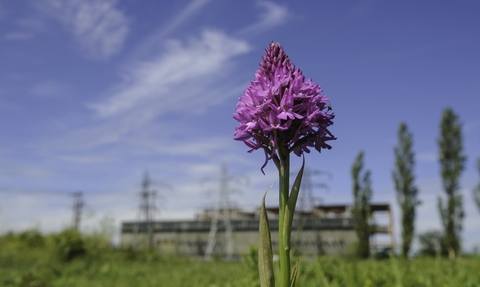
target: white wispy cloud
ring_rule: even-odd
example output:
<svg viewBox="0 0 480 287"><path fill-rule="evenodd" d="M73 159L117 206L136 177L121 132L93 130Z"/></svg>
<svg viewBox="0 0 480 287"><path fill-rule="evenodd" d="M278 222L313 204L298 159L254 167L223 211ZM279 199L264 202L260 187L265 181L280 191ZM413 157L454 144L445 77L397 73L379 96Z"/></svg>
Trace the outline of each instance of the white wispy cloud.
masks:
<svg viewBox="0 0 480 287"><path fill-rule="evenodd" d="M165 24L160 26L157 30L139 44L132 53L131 58L141 58L151 53L153 49L158 46L165 37L190 20L198 13L208 4L211 0L192 0L185 8L181 10L178 14L172 15L171 20Z"/></svg>
<svg viewBox="0 0 480 287"><path fill-rule="evenodd" d="M130 138L126 139L132 151L141 154L167 154L171 156L190 156L195 155L208 158L231 149L232 140L231 137L222 136L198 137L192 135L190 141L185 141L180 139L174 139L175 134L171 132L167 132L166 135L170 135L170 137L166 136L159 138L151 138L145 137L140 139L138 138ZM168 125L159 125L164 127L164 130L168 128Z"/></svg>
<svg viewBox="0 0 480 287"><path fill-rule="evenodd" d="M33 34L28 32L19 31L15 31L13 32L9 32L4 35L4 40L9 41L25 41L30 40L33 36Z"/></svg>
<svg viewBox="0 0 480 287"><path fill-rule="evenodd" d="M28 17L26 18L21 18L16 21L17 26L22 29L26 31L35 32L43 32L47 30L47 26L45 23L45 21L37 17Z"/></svg>
<svg viewBox="0 0 480 287"><path fill-rule="evenodd" d="M51 179L56 178L56 173L52 171L47 169L39 164L10 163L9 164L1 165L0 168L0 180L8 183L11 179L15 179L26 180L24 179L43 181ZM8 153L8 149L6 152Z"/></svg>
<svg viewBox="0 0 480 287"><path fill-rule="evenodd" d="M233 58L251 50L247 42L232 38L220 32L205 29L199 39L191 39L186 43L171 40L167 44L163 53L147 62L141 63L127 71L124 83L120 84L108 93L106 100L90 106L102 117L108 117L129 111L136 108L154 105L156 109L156 116L166 112L185 111L190 111L214 104L218 104L221 100L212 88L221 87L221 80L228 72Z"/></svg>
<svg viewBox="0 0 480 287"><path fill-rule="evenodd" d="M291 16L286 6L279 5L273 2L267 1L257 1L256 3L259 8L264 10L259 16L259 20L255 23L244 28L239 31L239 34L256 34L264 32L274 27L279 26L285 23L289 20Z"/></svg>
<svg viewBox="0 0 480 287"><path fill-rule="evenodd" d="M51 142L46 142L44 147L47 149L53 148L57 150L61 149L72 152L76 150L82 150L91 149L108 144L117 143L125 138L132 131L138 130L153 120L152 114L148 112L138 114L138 117L132 113L123 115L107 121L90 121L85 123L85 127L77 129L58 139L55 139Z"/></svg>
<svg viewBox="0 0 480 287"><path fill-rule="evenodd" d="M207 4L211 0L193 0L175 17L172 19L174 20L169 23L164 27L162 29L160 33L159 32L159 36L164 36L166 35L175 29L190 18L192 17L192 15L199 11L203 6Z"/></svg>
<svg viewBox="0 0 480 287"><path fill-rule="evenodd" d="M46 26L44 22L40 18L30 17L28 18L21 18L15 21L17 28L16 30L8 32L3 36L6 41L27 41L31 39L38 33L46 31Z"/></svg>
<svg viewBox="0 0 480 287"><path fill-rule="evenodd" d="M69 155L62 155L58 156L58 160L62 161L75 164L96 165L105 163L118 162L118 159L112 157L99 155L91 156L93 155L77 155L71 154Z"/></svg>
<svg viewBox="0 0 480 287"><path fill-rule="evenodd" d="M238 59L252 49L249 43L216 30L206 29L198 36L183 40L170 40L162 43L163 49L140 62L125 68L122 80L104 93L99 101L87 105L97 116L85 122L84 128L76 130L53 144L48 143L48 149L61 150L65 153L61 160L85 164L95 164L95 156L83 160L81 156L75 156L75 150L87 150L109 145L109 155L118 156L120 161L133 156L142 159L146 156L163 156L157 164L147 160L142 164L163 175L170 183L175 184L175 191L169 197L161 218L193 218L193 210L198 210L213 199L205 199L205 195L199 185L199 179L203 176L216 176L221 162L251 165L253 160L242 155L247 152L242 148L243 154L231 152L237 147L229 135L219 136L206 136L201 132L191 133L197 126L189 120L191 116L197 116L232 97L238 97L244 89L247 81L238 72ZM258 190L258 198L250 196L240 199L241 206L256 203L266 188L276 180L263 176L254 179L249 189ZM184 10L185 20L208 1L193 1L189 9ZM133 220L133 216L125 217L126 206L123 207L110 213L117 218ZM127 184L135 181L138 178L125 178L121 181ZM176 114L175 123L168 122L169 114ZM171 23L169 29L175 29L184 22ZM259 173L260 164L254 164L255 173ZM184 140L180 134L188 133L188 140ZM259 184L261 188L251 187Z"/></svg>
<svg viewBox="0 0 480 287"><path fill-rule="evenodd" d="M39 10L55 19L64 25L68 31L72 33L75 40L80 46L81 50L89 57L99 59L106 59L118 53L122 48L125 40L129 31L129 21L122 11L116 7L117 1L113 0L43 0L35 3Z"/></svg>
<svg viewBox="0 0 480 287"><path fill-rule="evenodd" d="M246 41L226 34L217 30L206 29L198 36L183 40L176 39L163 41L160 51L139 62L130 61L122 76L123 80L104 93L101 99L88 105L96 114L95 124L76 131L64 139L62 146L72 146L90 148L121 141L125 143L129 138L136 138L135 146L142 144L147 145L154 140L157 146L151 149L147 148L142 150L165 150L168 145L168 154L196 149L183 143L167 143L163 149L158 137L147 136L144 140L138 140L138 132L154 123L157 130L163 128L157 119L169 113L183 114L188 116L201 114L210 108L221 103L230 97L241 94L245 87L245 79L238 78L238 73L234 74L238 57L249 52L252 48ZM269 2L257 2L258 6L264 9L259 21L246 29L264 30L283 23L289 18L286 7ZM186 21L209 2L205 0L194 0L170 23L161 30L160 35L165 35ZM211 145L214 140L210 140L205 146ZM133 137L131 133L136 133L137 136ZM172 130L167 126L164 130Z"/></svg>
<svg viewBox="0 0 480 287"><path fill-rule="evenodd" d="M33 85L30 90L30 94L34 96L49 98L53 98L64 97L69 96L70 90L70 88L65 84L56 81L50 80L46 80Z"/></svg>

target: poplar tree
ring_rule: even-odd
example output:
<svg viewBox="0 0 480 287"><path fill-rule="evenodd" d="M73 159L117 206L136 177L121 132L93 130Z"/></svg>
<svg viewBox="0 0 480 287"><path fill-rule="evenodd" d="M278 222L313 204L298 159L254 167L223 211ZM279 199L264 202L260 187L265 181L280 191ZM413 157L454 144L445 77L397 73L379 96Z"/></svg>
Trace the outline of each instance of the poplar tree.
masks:
<svg viewBox="0 0 480 287"><path fill-rule="evenodd" d="M452 256L458 255L460 248L460 233L462 229L462 221L464 214L462 203L462 196L460 192L459 181L460 175L464 168L466 157L463 153L461 124L458 121L458 117L451 108L444 110L441 122L441 132L438 141L440 150L439 155L439 160L441 168L441 174L443 187L446 197L445 202L439 195L438 200L438 205L444 230L444 248L442 248L442 254Z"/></svg>
<svg viewBox="0 0 480 287"><path fill-rule="evenodd" d="M414 183L414 164L415 166L414 154L412 150L413 140L413 136L405 123L401 123L398 132L398 146L394 147L395 159L395 168L392 173L395 185L397 200L401 210L402 238L402 254L404 257L408 257L414 235L415 207L419 205L418 194L418 190Z"/></svg>
<svg viewBox="0 0 480 287"><path fill-rule="evenodd" d="M370 254L370 236L372 233L372 227L369 222L371 215L370 203L372 195L370 174L369 170L363 172L363 160L364 154L362 150L357 156L352 167L353 187L354 204L353 209L353 217L355 225L355 230L358 238L357 255L362 258L368 258Z"/></svg>
<svg viewBox="0 0 480 287"><path fill-rule="evenodd" d="M476 204L480 212L480 182L472 192L473 197ZM480 159L478 159L477 162L477 168L480 176Z"/></svg>

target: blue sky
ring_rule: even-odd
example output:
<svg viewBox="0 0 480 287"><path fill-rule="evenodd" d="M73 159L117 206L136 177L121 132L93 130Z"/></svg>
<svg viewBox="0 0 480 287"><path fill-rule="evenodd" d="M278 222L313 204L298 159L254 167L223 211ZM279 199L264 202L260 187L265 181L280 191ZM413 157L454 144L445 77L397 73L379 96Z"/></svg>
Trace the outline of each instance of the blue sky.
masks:
<svg viewBox="0 0 480 287"><path fill-rule="evenodd" d="M92 231L102 217L113 217L116 223L137 218L138 196L143 173L148 170L157 190L163 195L157 216L164 219L191 218L203 208L214 206L215 196L204 192L216 186L199 185L202 178L219 176L221 164L227 165L231 174L247 176L251 184L235 186L243 192L233 196L239 207L252 208L258 205L266 188L277 180L274 164L268 164L265 176L259 171L264 159L261 151L247 155L247 147L231 138L237 123L232 117L237 100L252 79L267 45L272 40L279 42L296 66L321 86L331 101L336 117L331 131L339 139L332 143L333 149L306 157L308 169L331 171L333 179L321 177L313 181L330 184L330 191L318 190L315 194L328 204L352 202L350 169L357 152L365 150L365 166L372 171L374 202L389 202L394 208L398 238L399 217L391 174L394 163L393 149L399 124L404 120L414 134L417 182L423 204L418 208L417 232L440 227L436 196L441 194L437 141L442 110L450 106L459 115L463 128L465 154L469 157L461 181L466 213L463 235L466 249L480 244L480 215L469 195L480 179L474 164L480 156L480 126L478 94L480 90L480 23L478 2L398 1L243 1L223 0L162 1L64 0L11 1L0 0L0 233L36 227L46 232L60 230L71 223L72 192L83 190L87 204L83 228ZM277 197L272 191L267 198L268 204L275 204ZM174 186L174 190L163 189L161 182ZM295 159L293 170L301 164Z"/></svg>

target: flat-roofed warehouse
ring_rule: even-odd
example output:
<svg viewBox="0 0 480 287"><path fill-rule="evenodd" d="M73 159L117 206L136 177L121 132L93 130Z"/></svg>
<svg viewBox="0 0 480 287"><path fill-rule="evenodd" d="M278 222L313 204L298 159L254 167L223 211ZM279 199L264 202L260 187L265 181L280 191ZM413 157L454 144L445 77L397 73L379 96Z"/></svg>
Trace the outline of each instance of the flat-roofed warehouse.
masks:
<svg viewBox="0 0 480 287"><path fill-rule="evenodd" d="M193 220L175 220L151 222L151 233L154 248L164 253L175 255L192 256L204 256L208 251L208 246L212 244L210 252L214 256L224 256L229 248L233 256L237 256L248 253L250 246L258 244L259 215L259 209L249 212L235 208L225 210L219 210L209 209L205 210ZM338 254L346 253L357 240L352 215L352 207L348 205L319 205L308 211L296 212L293 224L292 241L292 251L305 255ZM383 241L378 242L372 239L372 248L382 247L394 249L391 208L388 204L371 204L372 215L375 225L375 234L383 234ZM122 222L121 243L122 247L135 247L144 248L149 246L149 230L147 222ZM278 248L278 208L267 208L274 251Z"/></svg>

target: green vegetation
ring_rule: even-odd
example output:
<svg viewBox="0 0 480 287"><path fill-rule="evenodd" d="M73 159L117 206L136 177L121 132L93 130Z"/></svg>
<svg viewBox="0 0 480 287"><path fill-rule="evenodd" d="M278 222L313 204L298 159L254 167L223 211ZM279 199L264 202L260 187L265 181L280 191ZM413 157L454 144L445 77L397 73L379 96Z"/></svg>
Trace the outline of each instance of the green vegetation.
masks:
<svg viewBox="0 0 480 287"><path fill-rule="evenodd" d="M372 233L372 227L370 223L371 212L370 209L370 203L372 195L370 173L369 169L363 173L363 160L364 154L362 150L357 156L351 170L353 179L353 195L354 199L353 216L355 223L355 229L358 239L357 248L357 255L361 258L368 258L370 255L370 237Z"/></svg>
<svg viewBox="0 0 480 287"><path fill-rule="evenodd" d="M441 254L441 250L445 249L444 244L444 237L441 231L436 230L432 230L423 233L418 236L420 245L420 249L419 254L423 256L429 256L433 257Z"/></svg>
<svg viewBox="0 0 480 287"><path fill-rule="evenodd" d="M191 259L166 257L154 252L142 251L137 251L129 249L121 250L112 248L108 243L95 236L80 235L71 230L67 230L58 234L49 235L44 237L36 231L29 231L19 234L10 234L0 237L0 286L36 287L67 286L71 287L82 286L92 287L99 286L106 287L110 286L121 287L163 286L244 286L245 280L251 280L252 277L246 278L245 274L252 272L245 264L238 262L206 262ZM231 285L231 281L238 285Z"/></svg>
<svg viewBox="0 0 480 287"><path fill-rule="evenodd" d="M472 195L477 206L480 212L480 183L479 183L472 192ZM480 175L480 159L478 159L477 162L477 169Z"/></svg>
<svg viewBox="0 0 480 287"><path fill-rule="evenodd" d="M415 210L416 206L420 203L418 199L418 190L414 183L415 178L414 173L414 164L415 166L414 154L412 150L413 140L413 136L405 123L401 123L398 132L398 136L399 144L394 148L395 158L395 169L392 174L394 180L398 203L399 203L401 210L402 242L401 248L403 257L407 258L409 253L414 234Z"/></svg>
<svg viewBox="0 0 480 287"><path fill-rule="evenodd" d="M58 234L43 236L36 231L29 231L18 234L10 234L0 237L0 286L31 287L84 287L105 287L182 286L229 287L258 286L256 259L257 251L253 247L250 253L245 255L243 261L239 262L204 261L196 259L166 257L154 252L114 249L94 236L79 236L69 230ZM391 258L383 260L359 260L352 258L324 256L312 261L305 258L299 258L302 262L298 277L297 286L327 286L331 287L340 286L404 286L426 286L471 287L480 285L480 257L461 257L453 261L440 257L425 257L408 260ZM65 250L78 250L77 246L83 246L81 253L74 256L65 256ZM278 261L275 267L278 273ZM66 248L71 244L74 248Z"/></svg>
<svg viewBox="0 0 480 287"><path fill-rule="evenodd" d="M441 197L438 198L438 205L444 230L444 244L442 244L442 254L454 257L460 252L461 248L460 244L461 242L460 233L462 229L462 222L464 215L462 203L462 195L460 190L459 181L460 175L464 168L466 157L463 153L461 124L458 121L458 116L449 108L443 112L440 128L442 129L438 141L440 150L439 155L441 170L442 183L446 197L446 201L445 205Z"/></svg>

